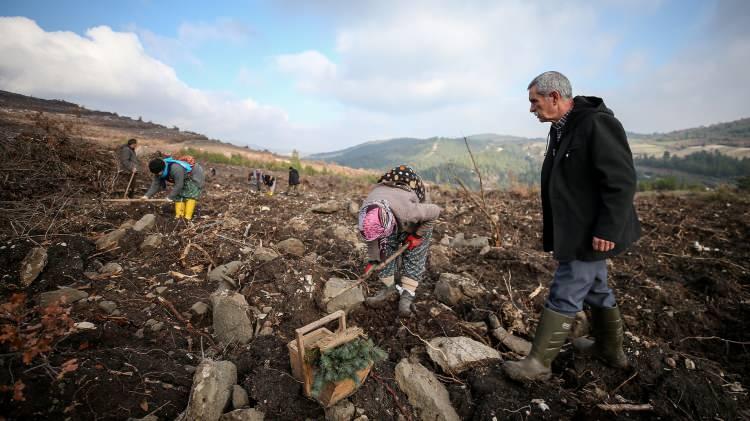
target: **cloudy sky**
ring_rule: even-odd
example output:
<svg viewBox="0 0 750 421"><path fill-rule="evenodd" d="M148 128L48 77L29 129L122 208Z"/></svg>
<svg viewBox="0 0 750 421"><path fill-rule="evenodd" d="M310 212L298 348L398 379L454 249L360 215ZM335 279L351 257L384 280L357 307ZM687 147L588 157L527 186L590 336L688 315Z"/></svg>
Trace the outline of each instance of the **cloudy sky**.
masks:
<svg viewBox="0 0 750 421"><path fill-rule="evenodd" d="M398 137L456 136L490 132L534 137L543 136L546 130L528 112L526 85L541 71L556 69L570 76L575 94L602 96L630 132L667 131L750 116L750 2L701 0L507 1L419 1L362 0L193 2L187 1L121 0L116 2L5 0L0 3L0 89L41 97L60 99L199 132L237 144L254 144L277 150L330 151L370 140Z"/></svg>

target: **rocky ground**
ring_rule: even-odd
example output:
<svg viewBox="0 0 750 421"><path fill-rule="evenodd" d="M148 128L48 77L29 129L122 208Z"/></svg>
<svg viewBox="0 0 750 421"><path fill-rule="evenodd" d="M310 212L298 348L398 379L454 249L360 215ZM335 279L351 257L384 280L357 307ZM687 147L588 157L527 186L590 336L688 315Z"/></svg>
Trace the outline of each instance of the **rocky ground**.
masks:
<svg viewBox="0 0 750 421"><path fill-rule="evenodd" d="M485 210L454 190L433 190L432 199L444 209L435 231L427 275L418 290L415 317L399 320L395 304L376 311L363 306L356 287L328 302L334 284L356 279L363 268L364 249L357 237L352 209L366 194L368 185L334 176L313 177L299 196L251 194L244 183L246 169L217 166L218 175L210 179L193 224L174 220L169 204L104 202L112 175L101 150L39 131L4 141L0 169L0 324L0 414L6 419L219 419L244 419L395 419L739 419L750 416L748 397L750 278L750 199L729 192L638 196L637 206L643 225L643 238L631 251L611 261L611 282L618 295L626 326L625 350L634 368L621 372L575 355L567 344L553 366L553 381L523 386L502 375L502 361L520 358L528 349L555 264L540 248L540 206L536 192L488 192ZM348 310L348 324L359 327L388 354L354 395L328 411L302 395L300 384L291 373L287 343L295 338L295 330L340 307ZM500 247L494 246L484 210L497 221L501 234ZM586 334L586 317L582 314L572 335ZM362 287L364 297L380 287L374 279Z"/></svg>

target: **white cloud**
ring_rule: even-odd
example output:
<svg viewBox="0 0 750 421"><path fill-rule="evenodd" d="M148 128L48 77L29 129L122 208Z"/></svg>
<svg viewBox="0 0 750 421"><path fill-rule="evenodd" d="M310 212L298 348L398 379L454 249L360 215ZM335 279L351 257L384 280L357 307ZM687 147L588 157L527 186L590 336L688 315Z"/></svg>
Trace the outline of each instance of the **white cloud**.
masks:
<svg viewBox="0 0 750 421"><path fill-rule="evenodd" d="M146 54L137 36L132 33L116 32L105 26L90 28L83 36L70 32L46 32L33 21L25 18L0 18L0 89L47 98L62 98L80 103L90 108L113 111L200 132L239 144L258 143L273 145L278 148L295 147L287 141L294 138L291 134L292 129L283 110L259 104L251 99L241 99L225 94L194 89L179 79L172 68Z"/></svg>

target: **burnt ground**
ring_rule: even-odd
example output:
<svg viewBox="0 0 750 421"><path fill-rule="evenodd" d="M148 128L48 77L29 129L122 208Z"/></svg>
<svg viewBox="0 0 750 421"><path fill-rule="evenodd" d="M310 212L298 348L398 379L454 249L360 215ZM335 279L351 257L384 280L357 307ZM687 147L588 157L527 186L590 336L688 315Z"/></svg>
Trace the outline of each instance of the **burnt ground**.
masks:
<svg viewBox="0 0 750 421"><path fill-rule="evenodd" d="M334 176L312 177L300 196L249 194L244 181L247 169L217 166L218 176L209 180L194 225L174 221L170 205L120 204L100 201L117 195L109 190L112 174L108 152L38 128L4 140L0 169L0 294L4 342L0 346L0 414L6 419L124 419L152 414L161 419L173 419L186 407L194 369L203 356L234 361L238 368L238 381L250 393L251 405L266 413L266 419L324 419L321 406L301 396L301 385L291 377L286 343L294 338L294 330L324 315L316 303L324 281L333 276L355 279L362 269L363 246L335 237L334 227L354 228L355 218L345 210L348 200L361 201L368 187L360 182ZM636 197L644 237L630 251L611 261L610 280L616 291L626 324L625 348L633 369L618 371L574 355L568 344L553 365L553 381L525 386L507 380L499 362L450 377L428 359L423 341L438 336L468 336L497 348L507 360L518 358L486 333L465 323L485 321L491 312L518 335L529 339L543 306L546 289L529 299L535 289L548 286L555 264L549 255L540 251L540 205L535 191L488 192L488 212L497 216L502 234L501 246L481 255L477 249L454 249L439 244L444 237L492 235L482 212L456 190L434 190L431 198L445 210L435 231L428 273L418 291L415 317L400 321L395 306L376 311L361 307L350 314L349 324L361 327L389 356L350 400L372 419L419 419L394 380L394 367L403 357L417 358L440 377L449 390L453 405L463 419L738 419L750 417L748 397L750 278L750 198L726 191L697 194L661 194ZM273 328L273 335L259 336L246 345L219 346L213 343L211 313L199 317L188 313L194 302L206 301L217 286L205 280L208 268L234 260L244 260L237 286L252 307L272 307L266 319ZM155 252L141 253L138 246L146 234L131 233L114 252L96 252L95 239L129 221L149 213L158 215L154 231L165 235L164 244ZM468 273L490 292L469 303L449 307L437 302L432 291L441 272ZM90 296L43 318L37 296L60 286L70 286L87 292ZM290 237L301 239L306 249L304 257L286 255L265 264L251 259L253 249L268 247ZM49 262L36 280L24 289L18 271L25 255L35 245L48 248ZM120 263L124 272L108 278L89 278L83 273L110 262ZM652 411L604 412L597 404L652 404ZM312 214L310 206L335 199L342 209L332 214ZM106 314L97 304L105 299L117 303L119 314ZM156 287L168 287L161 295L182 315L178 318L157 297ZM71 329L71 323L87 321L97 326L95 330ZM162 330L142 329L149 318L164 323ZM9 331L19 332L25 339L14 342ZM175 279L172 270L196 278ZM208 252L193 248L182 256L189 242ZM369 282L369 292L378 291L377 281ZM29 348L40 352L24 361ZM543 412L539 398L550 408Z"/></svg>

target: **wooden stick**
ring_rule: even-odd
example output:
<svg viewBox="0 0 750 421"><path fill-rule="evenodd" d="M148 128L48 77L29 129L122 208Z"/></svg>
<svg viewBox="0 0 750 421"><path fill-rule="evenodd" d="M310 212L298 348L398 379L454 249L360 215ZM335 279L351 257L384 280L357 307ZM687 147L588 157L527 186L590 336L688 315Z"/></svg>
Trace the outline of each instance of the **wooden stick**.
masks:
<svg viewBox="0 0 750 421"><path fill-rule="evenodd" d="M126 188L125 192L123 196L124 199L127 198L127 195L129 191L131 184L136 173L135 171L131 171L131 176L128 184Z"/></svg>
<svg viewBox="0 0 750 421"><path fill-rule="evenodd" d="M597 407L602 410L615 412L626 411L651 411L655 408L650 404L598 404Z"/></svg>
<svg viewBox="0 0 750 421"><path fill-rule="evenodd" d="M150 199L134 198L132 199L103 199L104 202L119 202L123 203L130 202L169 202L169 199Z"/></svg>
<svg viewBox="0 0 750 421"><path fill-rule="evenodd" d="M344 289L334 296L329 299L329 301L345 293L359 285L363 283L373 274L381 270L400 255L408 248L409 244L407 243L401 246L395 253L390 256L384 261L373 268L365 274L358 278L355 283Z"/></svg>

